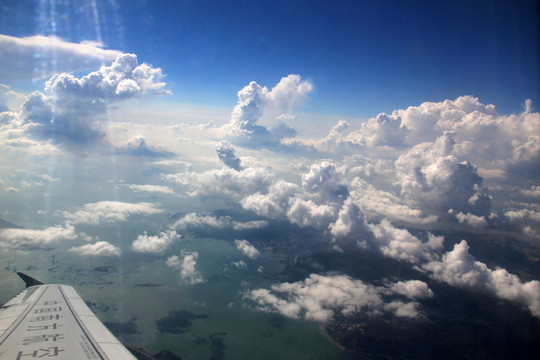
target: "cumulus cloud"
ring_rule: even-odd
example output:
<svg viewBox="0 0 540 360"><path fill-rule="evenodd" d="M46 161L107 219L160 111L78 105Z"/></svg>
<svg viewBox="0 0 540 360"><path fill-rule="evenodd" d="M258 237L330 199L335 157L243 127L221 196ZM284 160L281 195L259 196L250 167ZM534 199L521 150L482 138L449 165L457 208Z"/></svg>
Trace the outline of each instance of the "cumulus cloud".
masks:
<svg viewBox="0 0 540 360"><path fill-rule="evenodd" d="M483 263L476 260L469 252L467 241L463 240L459 243L454 245L453 250L444 254L441 261L434 261L424 264L423 268L429 271L436 280L442 281L454 286L466 288L472 288L491 293L503 299L523 304L528 307L532 314L536 316L540 316L540 281L535 280L523 283L517 276L509 273L503 269L491 270Z"/></svg>
<svg viewBox="0 0 540 360"><path fill-rule="evenodd" d="M430 298L434 296L433 292L431 290L425 282L417 280L411 280L407 281L399 281L390 285L389 290L394 293L403 295L410 299L415 299Z"/></svg>
<svg viewBox="0 0 540 360"><path fill-rule="evenodd" d="M131 247L133 251L141 253L163 254L173 243L180 239L180 235L175 232L177 231L169 230L164 232L160 232L158 236L150 236L145 232L137 237L137 239L133 242Z"/></svg>
<svg viewBox="0 0 540 360"><path fill-rule="evenodd" d="M367 237L366 245L381 252L386 256L400 260L415 265L420 265L424 263L438 258L438 254L442 249L444 238L428 233L428 237L427 241L422 241L405 229L401 229L394 227L388 220L384 220L379 224L369 224L373 237Z"/></svg>
<svg viewBox="0 0 540 360"><path fill-rule="evenodd" d="M98 70L80 78L68 73L57 73L48 80L45 85L45 94L35 92L27 96L20 108L11 119L10 123L19 125L30 124L24 129L37 139L44 140L51 139L58 143L68 141L84 144L93 143L102 139L105 135L98 122L97 115L105 113L109 108L110 104L130 98L148 95L160 95L168 92L161 89L166 85L160 80L164 77L160 68L155 68L145 63L139 64L135 54L117 54L114 60L110 66L101 66ZM139 141L128 149L136 153L141 151L145 156L151 151L144 142Z"/></svg>
<svg viewBox="0 0 540 360"><path fill-rule="evenodd" d="M331 235L337 238L341 238L349 236L353 236L357 239L361 239L366 237L366 234L369 234L369 229L363 213L362 212L350 197L349 197L343 204L334 223L329 226Z"/></svg>
<svg viewBox="0 0 540 360"><path fill-rule="evenodd" d="M476 215L490 215L491 199L483 185L483 179L478 175L476 166L467 161L461 162L451 153L455 144L453 134L447 131L433 143L424 143L414 147L399 157L396 161L396 176L401 186L401 195L423 209L429 210L439 213L444 213L451 209L461 212L466 212Z"/></svg>
<svg viewBox="0 0 540 360"><path fill-rule="evenodd" d="M187 172L189 173L169 174L164 176L164 179L188 186L190 190L187 194L193 197L234 200L238 200L251 193L266 189L275 181L275 174L270 170L263 168L249 168L239 171L225 167L219 170L212 170L201 173Z"/></svg>
<svg viewBox="0 0 540 360"><path fill-rule="evenodd" d="M540 125L540 113L532 112L532 102L526 99L525 111L521 114L499 115L492 104L482 104L479 99L471 96L461 96L454 100L447 100L440 102L426 102L419 105L396 110L389 114L382 113L362 124L356 130L346 121L342 120L323 139L285 139L285 144L297 145L332 153L342 153L348 149L387 147L399 150L425 143L432 143L447 132L452 132L455 142L453 154L461 162L468 161L479 166L484 174L496 174L500 176L505 170L507 175L516 173L529 178L535 178L539 175L540 161L540 137L537 130Z"/></svg>
<svg viewBox="0 0 540 360"><path fill-rule="evenodd" d="M120 249L117 247L105 241L98 241L98 242L77 247L70 248L70 251L83 256L120 256Z"/></svg>
<svg viewBox="0 0 540 360"><path fill-rule="evenodd" d="M366 123L364 123L359 131L353 132L346 137L346 140L352 141L356 143L364 144L368 146L384 146L399 147L403 146L406 137L410 131L402 122L400 117L395 115L389 115L382 113L371 119Z"/></svg>
<svg viewBox="0 0 540 360"><path fill-rule="evenodd" d="M513 221L517 221L530 220L535 222L540 223L540 212L537 208L537 210L524 208L524 209L517 210L513 210L505 212L505 216L512 220Z"/></svg>
<svg viewBox="0 0 540 360"><path fill-rule="evenodd" d="M408 297L418 299L432 296L431 290L422 281L402 282L395 284L391 284L387 287L377 287L352 278L346 275L322 275L312 274L302 282L273 284L271 290L265 289L248 290L243 296L247 299L254 302L257 309L269 312L276 312L291 318L302 318L322 322L330 321L336 314L348 316L362 312L372 315L378 315L390 310L397 316L408 317L419 317L420 313L416 302L407 303L394 301L386 304L385 296L403 292L407 295L415 295Z"/></svg>
<svg viewBox="0 0 540 360"><path fill-rule="evenodd" d="M236 268L239 269L243 269L247 268L247 264L242 260L235 262L231 262L231 265Z"/></svg>
<svg viewBox="0 0 540 360"><path fill-rule="evenodd" d="M291 146L298 146L307 148L311 150L317 150L329 152L334 152L338 149L342 149L349 146L354 145L354 144L347 142L344 138L350 131L350 124L344 120L340 120L330 131L328 135L321 139L309 139L309 140L297 138L291 138L283 139L281 143Z"/></svg>
<svg viewBox="0 0 540 360"><path fill-rule="evenodd" d="M477 216L473 214L460 212L456 214L455 213L456 218L460 223L470 225L471 227L478 228L483 228L487 227L488 224L486 218L482 216ZM452 208L449 212L449 213L453 213L453 212Z"/></svg>
<svg viewBox="0 0 540 360"><path fill-rule="evenodd" d="M170 226L171 228L185 231L208 228L213 228L220 229L231 228L238 231L246 230L259 229L268 226L268 221L264 220L256 220L244 222L234 220L229 216L216 216L193 213L189 213L181 217Z"/></svg>
<svg viewBox="0 0 540 360"><path fill-rule="evenodd" d="M43 230L10 228L4 229L0 229L0 249L15 249L34 248L47 247L61 241L74 240L78 238L78 235L75 231L74 227L69 225L65 226L62 226L57 225Z"/></svg>
<svg viewBox="0 0 540 360"><path fill-rule="evenodd" d="M300 190L298 185L281 180L279 180L269 186L267 191L263 193L264 189L261 189L255 193L245 196L240 202L240 203L244 209L252 211L256 214L270 218L280 218L286 214L289 206L289 200Z"/></svg>
<svg viewBox="0 0 540 360"><path fill-rule="evenodd" d="M418 310L418 303L414 302L410 302L406 303L401 301L392 301L384 306L384 309L387 311L393 312L395 316L400 317L413 318L417 318L421 317L421 313Z"/></svg>
<svg viewBox="0 0 540 360"><path fill-rule="evenodd" d="M348 210L352 210L352 200L348 198L349 193L347 185L343 183L344 174L333 164L329 162L323 162L311 166L308 172L302 175L302 182L300 186L280 180L276 181L265 189L259 189L256 193L244 197L240 202L244 209L252 211L259 215L274 218L285 218L301 227L309 226L324 230L332 230L336 236L344 236L353 231L359 230L355 227L363 222L344 218ZM362 218L362 214L359 210L355 216Z"/></svg>
<svg viewBox="0 0 540 360"><path fill-rule="evenodd" d="M0 84L0 113L12 111L16 111L24 101L24 95L19 93L12 90L10 86L4 84Z"/></svg>
<svg viewBox="0 0 540 360"><path fill-rule="evenodd" d="M221 140L223 141L218 142L216 146L216 151L220 160L226 165L231 168L238 171L242 170L241 163L241 159L236 156L235 151L233 146L230 142L226 140Z"/></svg>
<svg viewBox="0 0 540 360"><path fill-rule="evenodd" d="M330 162L323 161L319 164L313 164L310 168L308 173L302 175L302 187L309 193L317 194L322 200L326 202L341 203L348 197L348 189L347 185L343 183L344 172L336 167L336 165Z"/></svg>
<svg viewBox="0 0 540 360"><path fill-rule="evenodd" d="M234 243L237 249L245 256L246 256L251 259L256 259L260 254L260 253L249 241L245 240L234 240Z"/></svg>
<svg viewBox="0 0 540 360"><path fill-rule="evenodd" d="M312 88L310 83L302 80L297 74L284 77L271 91L253 81L238 92L238 103L233 110L230 122L221 128L225 136L236 142L252 147L273 146L278 145L281 138L294 136L296 132L291 128L282 123L269 130L264 126L257 124L261 119L266 118L274 119L290 113L292 109L303 101Z"/></svg>
<svg viewBox="0 0 540 360"><path fill-rule="evenodd" d="M204 227L223 228L227 227L231 225L231 218L227 217L218 217L210 215L202 215L195 213L190 213L185 215L176 221L171 225L171 228L182 230L186 230L199 228Z"/></svg>
<svg viewBox="0 0 540 360"><path fill-rule="evenodd" d="M358 177L350 182L351 191L350 196L354 199L354 203L358 206L365 215L366 219L379 221L385 218L413 224L432 224L436 222L439 216L435 215L425 215L422 210L410 206L404 203L400 197L388 191L378 189L373 185Z"/></svg>
<svg viewBox="0 0 540 360"><path fill-rule="evenodd" d="M58 72L70 73L99 67L105 63L110 63L119 55L120 51L103 49L103 45L97 42L91 42L71 43L54 36L47 36L37 35L20 38L6 35L0 35L0 46L3 50L0 56L0 78L7 80L24 80L43 79L49 77Z"/></svg>
<svg viewBox="0 0 540 360"><path fill-rule="evenodd" d="M540 185L538 186L534 186L534 185L529 189L522 189L521 192L523 194L530 197L540 198Z"/></svg>
<svg viewBox="0 0 540 360"><path fill-rule="evenodd" d="M66 222L72 224L85 224L98 225L104 223L113 223L127 220L130 216L137 215L151 215L161 213L165 210L158 208L158 204L150 203L130 203L115 201L101 201L94 203L90 203L83 205L83 209L73 213L65 211L63 214L66 219Z"/></svg>
<svg viewBox="0 0 540 360"><path fill-rule="evenodd" d="M129 140L122 146L116 148L116 153L137 156L141 156L159 158L165 158L173 156L175 154L163 148L157 147L149 145L144 137L140 135L138 135Z"/></svg>
<svg viewBox="0 0 540 360"><path fill-rule="evenodd" d="M321 229L327 228L332 221L336 219L336 209L334 206L325 204L318 204L310 200L305 200L297 197L292 199L288 202L289 207L286 216L291 223L296 224L301 227L312 226Z"/></svg>
<svg viewBox="0 0 540 360"><path fill-rule="evenodd" d="M402 110L395 110L394 115L402 117L402 124L412 131L407 138L407 142L414 145L425 141L431 141L435 138L440 136L446 131L454 131L457 144L455 152L459 156L466 156L483 167L492 169L505 168L509 170L518 168L526 174L534 174L538 168L540 149L537 145L538 141L537 129L540 124L540 114L532 112L531 100L526 100L526 109L522 114L503 116L497 113L494 105L483 105L478 98L470 96L462 96L454 100L447 100L437 103L429 102Z"/></svg>
<svg viewBox="0 0 540 360"><path fill-rule="evenodd" d="M198 252L187 252L181 251L181 258L175 255L167 258L166 265L174 270L180 271L181 280L185 283L193 285L201 283L205 281L201 274L196 269L197 261L199 256Z"/></svg>
<svg viewBox="0 0 540 360"><path fill-rule="evenodd" d="M382 113L373 118L371 118L366 122L362 123L359 129L353 130L348 122L344 120L340 120L330 131L326 137L316 140L307 140L297 139L285 140L284 143L291 145L297 145L311 147L323 151L328 151L333 152L349 148L370 147L387 147L400 148L406 146L405 140L410 131L402 122L399 115L389 115Z"/></svg>

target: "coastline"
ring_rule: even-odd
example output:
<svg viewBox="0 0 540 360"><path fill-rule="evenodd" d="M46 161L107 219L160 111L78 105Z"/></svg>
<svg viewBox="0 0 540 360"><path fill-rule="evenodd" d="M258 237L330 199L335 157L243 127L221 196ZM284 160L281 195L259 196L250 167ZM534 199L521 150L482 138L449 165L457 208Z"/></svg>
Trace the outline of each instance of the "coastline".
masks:
<svg viewBox="0 0 540 360"><path fill-rule="evenodd" d="M319 325L319 330L322 335L331 343L339 348L344 351L348 350L342 345L330 336L323 325Z"/></svg>

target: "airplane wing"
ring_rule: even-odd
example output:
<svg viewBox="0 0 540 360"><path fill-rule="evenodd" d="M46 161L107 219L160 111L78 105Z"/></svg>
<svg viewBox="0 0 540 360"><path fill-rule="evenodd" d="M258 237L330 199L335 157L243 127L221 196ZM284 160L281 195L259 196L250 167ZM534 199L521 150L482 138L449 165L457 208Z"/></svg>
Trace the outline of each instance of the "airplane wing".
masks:
<svg viewBox="0 0 540 360"><path fill-rule="evenodd" d="M102 359L118 360L136 359L121 343L100 321L71 286L45 284L23 273L17 273L26 283L27 288L0 308L0 360L23 360L39 358L95 360Z"/></svg>

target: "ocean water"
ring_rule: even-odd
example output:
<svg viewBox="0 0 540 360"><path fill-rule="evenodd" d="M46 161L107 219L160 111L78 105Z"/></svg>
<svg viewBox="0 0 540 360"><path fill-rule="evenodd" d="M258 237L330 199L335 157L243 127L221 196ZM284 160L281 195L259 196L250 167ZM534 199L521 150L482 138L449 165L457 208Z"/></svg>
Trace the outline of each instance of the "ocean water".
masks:
<svg viewBox="0 0 540 360"><path fill-rule="evenodd" d="M342 351L327 340L319 331L319 323L285 318L279 315L259 311L243 298L243 292L257 288L269 288L272 283L271 277L281 272L283 268L279 257L270 251L261 251L261 256L254 261L245 257L234 247L233 242L215 239L186 237L168 251L166 256L142 255L125 250L120 258L85 258L73 255L67 246L46 250L18 251L14 261L18 271L24 271L49 283L65 283L73 286L97 315L120 340L154 354L166 348L185 359L331 359L340 357ZM181 256L181 250L199 253L196 269L204 279L203 283L192 285L183 281L178 270L170 269L165 262L170 253ZM4 267L2 276L4 290L14 289L13 294L2 294L2 300L6 301L24 287L16 275ZM246 264L245 268L237 268L231 264L242 259ZM2 265L6 264L13 255L2 254Z"/></svg>

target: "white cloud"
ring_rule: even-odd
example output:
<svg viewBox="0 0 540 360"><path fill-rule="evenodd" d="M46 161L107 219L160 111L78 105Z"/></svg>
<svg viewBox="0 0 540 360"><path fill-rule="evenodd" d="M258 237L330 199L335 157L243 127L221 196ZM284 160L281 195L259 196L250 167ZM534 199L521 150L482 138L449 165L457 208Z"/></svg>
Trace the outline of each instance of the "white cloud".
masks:
<svg viewBox="0 0 540 360"><path fill-rule="evenodd" d="M247 230L258 229L266 227L269 225L268 221L264 220L253 220L255 221L242 222L234 221L232 222L232 226L234 230Z"/></svg>
<svg viewBox="0 0 540 360"><path fill-rule="evenodd" d="M245 240L234 240L234 243L237 249L244 255L251 259L256 259L260 254L260 253L249 241Z"/></svg>
<svg viewBox="0 0 540 360"><path fill-rule="evenodd" d="M162 254L176 241L180 239L180 235L175 232L177 231L169 230L165 232L161 232L156 236L150 236L145 232L137 237L137 239L133 242L131 247L133 251L141 253L145 253Z"/></svg>
<svg viewBox="0 0 540 360"><path fill-rule="evenodd" d="M117 247L105 241L98 241L98 242L77 247L74 247L69 250L73 252L83 256L120 256L120 249Z"/></svg>
<svg viewBox="0 0 540 360"><path fill-rule="evenodd" d="M368 224L373 233L373 239L367 238L368 245L380 251L386 256L410 263L414 265L420 265L424 263L438 258L438 254L442 249L443 241L443 237L439 237L432 234L428 233L428 240L424 242L413 235L408 231L404 229L399 229L391 225L389 221L384 220L379 224Z"/></svg>
<svg viewBox="0 0 540 360"><path fill-rule="evenodd" d="M229 228L240 231L244 230L259 229L268 226L268 221L264 220L256 220L244 222L234 221L230 216L220 216L218 217L210 215L203 215L195 213L189 213L176 220L170 227L174 229L182 230L186 230L210 228L215 228L220 229Z"/></svg>
<svg viewBox="0 0 540 360"><path fill-rule="evenodd" d="M283 216L287 213L289 205L289 201L299 189L298 185L280 180L278 180L269 186L267 193L260 193L265 189L261 189L254 194L249 195L243 198L240 202L244 209L252 211L256 214L270 218L279 218Z"/></svg>
<svg viewBox="0 0 540 360"><path fill-rule="evenodd" d="M417 280L410 280L408 281L399 281L390 285L388 289L394 293L403 295L410 299L433 298L434 294L425 282Z"/></svg>
<svg viewBox="0 0 540 360"><path fill-rule="evenodd" d="M472 288L491 293L503 299L523 304L527 306L533 315L540 317L540 281L535 280L523 283L518 277L502 269L491 270L483 263L475 260L473 256L468 253L469 248L467 243L464 239L459 244L455 244L453 250L444 254L441 261L434 261L423 265L423 268L431 273L436 280L443 281L453 286L468 288Z"/></svg>
<svg viewBox="0 0 540 360"><path fill-rule="evenodd" d="M334 206L325 204L317 204L311 200L305 200L297 197L289 201L289 208L287 212L287 217L290 222L298 225L301 227L312 226L321 229L327 228L332 221L335 220L337 211Z"/></svg>
<svg viewBox="0 0 540 360"><path fill-rule="evenodd" d="M184 185L187 185L191 190L188 195L205 199L225 199L238 200L248 194L267 189L275 180L275 176L273 172L267 169L261 168L249 168L239 171L225 167L219 170L212 170L201 173L182 173L164 176L165 179Z"/></svg>
<svg viewBox="0 0 540 360"><path fill-rule="evenodd" d="M49 77L58 72L65 72L70 73L95 68L112 61L119 55L120 51L103 49L103 45L96 42L71 43L54 36L46 36L38 35L20 38L6 35L0 35L0 48L2 48L2 56L0 56L0 78L7 80L20 80L43 79Z"/></svg>
<svg viewBox="0 0 540 360"><path fill-rule="evenodd" d="M334 237L341 238L350 236L360 240L364 238L370 231L363 213L353 201L350 197L343 203L343 205L339 211L338 216L335 223L329 225L330 232Z"/></svg>
<svg viewBox="0 0 540 360"><path fill-rule="evenodd" d="M505 216L506 216L513 221L531 220L535 222L540 223L540 211L539 211L532 209L528 209L524 208L526 209L514 210L505 212Z"/></svg>
<svg viewBox="0 0 540 360"><path fill-rule="evenodd" d="M426 215L419 209L411 207L403 203L402 199L390 192L378 189L372 184L357 177L350 183L351 191L350 196L353 198L354 202L362 211L368 220L380 220L384 218L395 220L412 224L434 224L438 218L436 215Z"/></svg>
<svg viewBox="0 0 540 360"><path fill-rule="evenodd" d="M238 171L242 170L241 162L240 158L237 157L233 146L230 142L226 140L221 140L223 141L218 142L216 146L216 151L220 160L226 165L231 168Z"/></svg>
<svg viewBox="0 0 540 360"><path fill-rule="evenodd" d="M182 230L188 230L194 228L202 228L206 227L221 228L229 227L231 223L231 219L227 217L217 217L209 215L200 215L196 213L190 213L185 215L171 225L171 228Z"/></svg>
<svg viewBox="0 0 540 360"><path fill-rule="evenodd" d="M418 310L418 303L412 302L405 303L401 301L394 301L385 305L384 308L387 311L392 311L395 316L401 317L414 318L418 318L422 316Z"/></svg>
<svg viewBox="0 0 540 360"><path fill-rule="evenodd" d="M39 92L35 92L27 96L20 108L8 122L13 126L17 124L19 128L27 124L22 130L38 139L45 140L51 139L58 143L69 141L79 144L90 144L102 140L105 135L99 124L96 115L105 113L109 108L110 104L129 98L168 93L162 90L166 83L160 81L163 77L161 69L152 67L144 63L139 65L135 54L121 54L117 53L114 60L110 66L101 66L98 70L80 78L68 73L57 73L47 81L44 88L46 95ZM141 151L140 142L135 150ZM6 118L5 113L2 118Z"/></svg>
<svg viewBox="0 0 540 360"><path fill-rule="evenodd" d="M269 130L264 126L257 124L262 119L274 119L278 117L283 118L283 114L289 114L292 109L303 101L312 88L310 82L302 81L299 75L290 75L283 78L271 91L253 81L238 92L238 103L233 110L230 122L221 128L224 135L234 141L252 147L259 147L279 145L279 140L284 137L294 136L297 132L282 123Z"/></svg>
<svg viewBox="0 0 540 360"><path fill-rule="evenodd" d="M78 235L75 231L73 226L61 226L57 225L43 230L25 229L12 228L4 229L0 229L0 248L9 249L44 247L52 245L61 241L78 239Z"/></svg>
<svg viewBox="0 0 540 360"><path fill-rule="evenodd" d="M457 219L460 223L469 225L475 228L483 228L487 227L488 224L486 218L482 216L477 216L473 214L460 212L456 214L455 215Z"/></svg>
<svg viewBox="0 0 540 360"><path fill-rule="evenodd" d="M531 197L540 198L540 185L538 186L534 186L534 185L529 189L525 189L521 190L521 193L527 196Z"/></svg>
<svg viewBox="0 0 540 360"><path fill-rule="evenodd" d="M415 294L411 298L431 297L432 293L425 283L419 281L395 284L391 284L387 287L376 287L350 277L346 275L322 275L312 274L303 281L277 284L272 285L271 290L263 289L250 290L244 294L245 298L255 303L257 309L270 312L277 312L292 318L302 318L322 322L330 321L338 313L345 316L349 316L361 312L365 312L373 315L380 314L386 311L393 311L397 316L416 317L421 316L416 302L411 303L395 302L385 303L384 296L391 295L396 292L393 288L400 290L407 288L404 292L408 295Z"/></svg>
<svg viewBox="0 0 540 360"><path fill-rule="evenodd" d="M247 268L247 264L242 260L235 262L231 262L231 265L234 267L239 269L243 269Z"/></svg>
<svg viewBox="0 0 540 360"><path fill-rule="evenodd" d="M478 175L476 167L467 161L461 162L451 153L455 143L452 133L447 132L433 143L424 143L416 146L399 157L396 161L396 176L401 186L401 195L423 209L437 213L444 213L451 209L462 212L467 212L477 215L490 214L491 200L482 184L483 179Z"/></svg>
<svg viewBox="0 0 540 360"><path fill-rule="evenodd" d="M116 153L136 156L140 156L160 158L160 157L165 158L173 156L174 154L166 149L167 148L153 146L149 145L145 138L140 135L136 135L125 143L120 146L116 148Z"/></svg>
<svg viewBox="0 0 540 360"><path fill-rule="evenodd" d="M22 105L25 96L23 94L13 91L10 86L4 84L0 84L0 113L5 112L11 111L15 111ZM2 123L1 119L0 123Z"/></svg>
<svg viewBox="0 0 540 360"><path fill-rule="evenodd" d="M101 201L94 203L90 203L83 205L83 210L80 210L73 213L65 211L63 214L66 219L66 222L73 224L87 224L98 225L104 223L113 223L127 220L130 216L137 215L151 215L161 213L165 210L158 208L158 204L148 203L135 203L137 204L115 201Z"/></svg>
<svg viewBox="0 0 540 360"><path fill-rule="evenodd" d="M540 124L540 114L531 112L531 100L526 100L526 110L522 114L516 115L502 116L496 113L494 105L484 105L476 98L469 96L462 96L453 101L449 100L437 103L424 103L419 106L411 107L405 110L398 110L394 113L402 118L403 124L412 130L407 140L411 144L417 144L424 141L430 141L448 131L455 131L456 147L456 155L468 156L470 160L487 169L494 169L512 166L524 166L528 168L526 172L538 164L540 153L536 132Z"/></svg>
<svg viewBox="0 0 540 360"><path fill-rule="evenodd" d="M181 254L182 259L175 255L168 258L166 262L167 266L175 270L179 270L180 272L181 280L186 283L192 285L201 283L205 281L201 275L196 269L197 261L199 256L198 252L186 252L182 251Z"/></svg>
<svg viewBox="0 0 540 360"><path fill-rule="evenodd" d="M360 125L359 129L353 129L347 121L340 121L325 138L308 140L295 138L284 140L286 144L303 146L328 152L342 154L360 147L365 151L370 148L383 146L392 147L396 151L409 146L419 145L426 142L432 143L450 130L454 135L455 145L452 154L461 162L466 160L475 164L481 169L483 174L500 177L517 172L522 177L535 178L539 175L540 153L540 136L536 134L540 124L540 113L532 112L532 104L530 100L526 100L526 109L522 114L505 116L497 113L494 105L484 105L478 99L471 96L461 96L454 100L447 100L440 102L425 102L420 105L396 110L391 114L382 113Z"/></svg>
<svg viewBox="0 0 540 360"><path fill-rule="evenodd" d="M149 185L147 184L143 185L131 184L127 184L129 185L124 185L133 191L140 192L161 193L166 194L175 194L175 193L171 188L167 186Z"/></svg>
<svg viewBox="0 0 540 360"><path fill-rule="evenodd" d="M346 143L373 147L374 146L381 146L400 147L404 145L405 138L411 132L402 122L400 116L395 114L389 115L382 113L373 118L369 119L367 122L362 124L360 129L349 133L341 140Z"/></svg>

